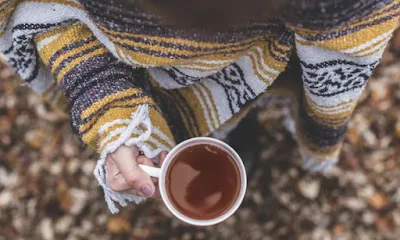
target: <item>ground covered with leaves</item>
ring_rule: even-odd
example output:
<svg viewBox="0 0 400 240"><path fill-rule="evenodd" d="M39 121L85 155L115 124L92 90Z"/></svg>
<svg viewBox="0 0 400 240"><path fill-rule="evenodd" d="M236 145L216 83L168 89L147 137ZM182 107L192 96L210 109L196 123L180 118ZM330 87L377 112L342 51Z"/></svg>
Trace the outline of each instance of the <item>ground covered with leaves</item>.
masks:
<svg viewBox="0 0 400 240"><path fill-rule="evenodd" d="M356 110L349 127L339 164L331 172L324 174L312 174L302 170L298 150L292 137L281 125L282 116L279 110L258 111L258 119L263 127L261 163L249 184L248 192L242 205L236 214L221 224L211 227L199 228L183 224L170 214L160 200L148 201L138 206L131 205L116 215L110 214L103 199L102 192L92 174L97 155L82 145L72 132L67 117L51 109L37 96L24 87L17 84L11 71L1 64L0 79L0 239L95 239L99 240L116 239L267 239L398 239L400 235L400 32L397 32L380 65L371 79Z"/></svg>

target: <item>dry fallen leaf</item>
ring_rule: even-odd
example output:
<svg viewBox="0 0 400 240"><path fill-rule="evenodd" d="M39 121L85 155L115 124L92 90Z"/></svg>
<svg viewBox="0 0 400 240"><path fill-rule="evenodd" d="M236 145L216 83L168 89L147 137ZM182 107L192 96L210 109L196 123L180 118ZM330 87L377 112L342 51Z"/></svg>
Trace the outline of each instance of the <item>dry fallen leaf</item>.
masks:
<svg viewBox="0 0 400 240"><path fill-rule="evenodd" d="M108 230L113 233L118 233L129 232L130 230L130 225L127 219L122 217L114 216L113 216L108 219L107 226Z"/></svg>
<svg viewBox="0 0 400 240"><path fill-rule="evenodd" d="M381 193L377 192L376 192L368 199L368 203L373 207L378 210L383 208L383 207L387 206L389 202L386 196Z"/></svg>
<svg viewBox="0 0 400 240"><path fill-rule="evenodd" d="M64 180L60 180L57 184L57 196L58 200L60 203L61 208L67 212L68 212L68 210L72 204L72 197L69 190L67 185L65 181Z"/></svg>
<svg viewBox="0 0 400 240"><path fill-rule="evenodd" d="M381 101L385 99L389 96L389 88L380 82L372 82L370 83L371 95L371 99L370 99L372 107L373 106L377 106L377 104Z"/></svg>
<svg viewBox="0 0 400 240"><path fill-rule="evenodd" d="M33 129L35 130L28 131L25 135L25 142L30 146L33 148L37 149L41 148L44 142L44 140L46 136L46 134L43 129Z"/></svg>
<svg viewBox="0 0 400 240"><path fill-rule="evenodd" d="M5 134L9 132L11 128L11 123L8 119L7 117L0 117L0 134Z"/></svg>
<svg viewBox="0 0 400 240"><path fill-rule="evenodd" d="M344 227L342 225L338 224L336 224L333 228L333 232L335 236L339 236L342 235L345 231Z"/></svg>
<svg viewBox="0 0 400 240"><path fill-rule="evenodd" d="M400 121L396 123L395 128L395 136L398 138L400 138Z"/></svg>
<svg viewBox="0 0 400 240"><path fill-rule="evenodd" d="M357 128L353 125L351 126L349 126L349 127L346 134L346 139L352 144L357 144L359 140L360 136L360 134Z"/></svg>

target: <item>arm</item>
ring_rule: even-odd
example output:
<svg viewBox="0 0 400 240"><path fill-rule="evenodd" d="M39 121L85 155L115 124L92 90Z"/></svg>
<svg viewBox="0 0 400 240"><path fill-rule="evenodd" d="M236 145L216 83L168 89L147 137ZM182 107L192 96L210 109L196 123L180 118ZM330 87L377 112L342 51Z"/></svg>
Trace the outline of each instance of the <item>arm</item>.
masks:
<svg viewBox="0 0 400 240"><path fill-rule="evenodd" d="M27 12L35 4L21 1L6 1L5 9L8 15L1 15L2 21L6 21L3 31L0 35L0 49L9 63L30 87L55 105L68 102L71 113L73 127L83 142L101 154L94 173L103 189L108 206L112 212L118 212L115 201L124 207L128 201L138 202L144 198L132 195L132 191L116 191L115 184L111 189L110 184L112 174L109 170L113 167L105 165L111 161L117 165L122 162L129 162L121 165L117 169L124 167L134 170L128 175L123 173L124 181L132 188L140 191L143 185L149 184L152 190L143 194L148 196L154 194L155 187L148 175L143 175L138 168L134 168L139 160L148 165L154 164L149 159L154 157L164 150L172 148L173 138L167 124L158 108L151 97L147 80L143 69L135 69L123 63L115 56L97 39L86 25L75 21L45 17L41 19L33 17L31 12ZM112 158L112 154L117 152L122 146L130 147L131 153L125 152L124 157ZM138 156L139 150L145 153L146 160ZM40 20L47 21L54 20L54 22L41 23ZM160 136L169 141L160 141ZM64 4L77 4L68 1ZM54 5L48 5L49 10Z"/></svg>
<svg viewBox="0 0 400 240"><path fill-rule="evenodd" d="M46 42L46 45L38 51L42 61L51 70L56 81L60 83L63 92L67 98L71 107L72 124L82 141L100 153L100 158L95 170L95 175L104 189L106 200L112 212L118 212L113 202L115 201L125 206L127 201L139 202L142 198L131 194L140 192L147 197L154 195L155 187L150 177L141 170L135 159L152 166L152 162L148 158L154 157L167 146L154 149L153 145L154 135L152 137L153 123L158 120L158 126L166 123L163 119L149 92L149 86L143 69L134 69L118 60L99 42L88 28L81 23L63 28L59 28L36 37L36 45ZM124 179L113 178L118 175L114 169L119 169ZM140 158L138 148L146 154L147 159ZM127 152L126 147L131 147Z"/></svg>
<svg viewBox="0 0 400 240"><path fill-rule="evenodd" d="M356 20L341 26L333 26L324 30L312 28L310 23L307 29L303 27L294 27L297 53L300 60L303 84L303 99L298 108L297 137L305 167L318 171L329 169L333 164L337 162L349 119L366 84L373 71L378 64L384 50L397 24L399 12L398 1L393 1L392 3L374 10L369 9L366 15L357 16ZM371 8L377 7L371 4Z"/></svg>

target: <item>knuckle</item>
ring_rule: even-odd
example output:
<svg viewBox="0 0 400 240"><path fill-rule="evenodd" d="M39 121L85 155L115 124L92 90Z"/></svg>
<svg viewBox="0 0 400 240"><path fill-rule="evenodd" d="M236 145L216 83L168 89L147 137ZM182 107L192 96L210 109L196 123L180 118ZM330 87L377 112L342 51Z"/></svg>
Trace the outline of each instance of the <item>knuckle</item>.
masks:
<svg viewBox="0 0 400 240"><path fill-rule="evenodd" d="M119 185L114 181L110 180L112 181L109 181L109 186L111 189L111 190L115 191L119 191L120 189Z"/></svg>
<svg viewBox="0 0 400 240"><path fill-rule="evenodd" d="M130 185L136 185L138 184L140 180L138 176L134 175L129 176L126 180L126 182Z"/></svg>

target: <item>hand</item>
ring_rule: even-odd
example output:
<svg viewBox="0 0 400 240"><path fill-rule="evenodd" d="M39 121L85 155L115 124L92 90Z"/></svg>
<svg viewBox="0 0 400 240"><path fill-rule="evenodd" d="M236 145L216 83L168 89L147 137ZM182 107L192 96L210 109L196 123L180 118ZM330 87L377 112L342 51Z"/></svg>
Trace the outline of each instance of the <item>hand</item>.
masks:
<svg viewBox="0 0 400 240"><path fill-rule="evenodd" d="M158 186L158 178L152 178L137 165L142 164L150 166L154 166L152 160L141 154L136 146L131 147L121 146L113 153L108 155L106 162L108 182L111 189L117 192L131 194L148 197L160 197ZM159 168L168 153L165 151L160 154Z"/></svg>

